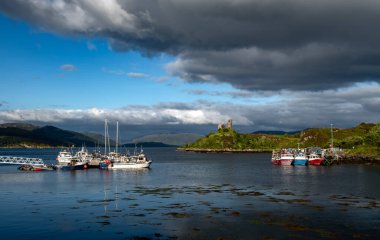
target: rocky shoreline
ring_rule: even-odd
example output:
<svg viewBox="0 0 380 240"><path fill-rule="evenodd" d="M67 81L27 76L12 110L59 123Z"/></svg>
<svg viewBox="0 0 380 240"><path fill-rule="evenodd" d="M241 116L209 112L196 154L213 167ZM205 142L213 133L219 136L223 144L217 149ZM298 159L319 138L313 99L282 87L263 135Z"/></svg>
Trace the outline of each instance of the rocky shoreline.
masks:
<svg viewBox="0 0 380 240"><path fill-rule="evenodd" d="M340 163L345 164L358 164L375 165L380 165L380 159L375 157L372 157L361 154L341 154L343 155L339 156Z"/></svg>
<svg viewBox="0 0 380 240"><path fill-rule="evenodd" d="M21 144L19 145L5 146L1 146L0 148L3 149L43 149L47 148L45 149L52 148L60 148L57 146L41 145L33 145Z"/></svg>

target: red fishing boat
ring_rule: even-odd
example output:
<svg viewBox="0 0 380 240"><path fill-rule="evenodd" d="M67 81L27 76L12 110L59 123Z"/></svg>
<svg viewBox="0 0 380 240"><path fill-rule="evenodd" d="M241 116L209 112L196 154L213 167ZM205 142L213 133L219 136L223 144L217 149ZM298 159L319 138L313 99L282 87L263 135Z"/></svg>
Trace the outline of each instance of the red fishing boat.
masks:
<svg viewBox="0 0 380 240"><path fill-rule="evenodd" d="M280 165L280 154L277 152L273 151L272 153L272 157L271 160L272 164L276 165Z"/></svg>
<svg viewBox="0 0 380 240"><path fill-rule="evenodd" d="M311 153L308 157L308 164L311 165L322 165L323 163L323 158L319 155L315 153Z"/></svg>

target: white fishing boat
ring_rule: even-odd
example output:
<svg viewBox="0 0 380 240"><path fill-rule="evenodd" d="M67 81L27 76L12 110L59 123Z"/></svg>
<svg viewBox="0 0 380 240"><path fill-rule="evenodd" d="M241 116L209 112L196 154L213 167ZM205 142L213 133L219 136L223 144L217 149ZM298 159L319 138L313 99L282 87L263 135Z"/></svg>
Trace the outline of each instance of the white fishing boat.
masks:
<svg viewBox="0 0 380 240"><path fill-rule="evenodd" d="M115 159L108 165L108 169L134 169L149 168L152 162L152 161L147 158L143 152L141 152L137 155L131 156L120 156L119 158Z"/></svg>
<svg viewBox="0 0 380 240"><path fill-rule="evenodd" d="M91 161L92 157L92 155L88 153L88 150L83 146L82 146L81 150L77 151L74 156L75 159L77 159L82 162L87 162L87 163Z"/></svg>
<svg viewBox="0 0 380 240"><path fill-rule="evenodd" d="M72 162L70 161L74 159L74 158L72 154L69 150L65 149L61 150L58 154L58 155L56 159L57 160L59 164L66 164Z"/></svg>

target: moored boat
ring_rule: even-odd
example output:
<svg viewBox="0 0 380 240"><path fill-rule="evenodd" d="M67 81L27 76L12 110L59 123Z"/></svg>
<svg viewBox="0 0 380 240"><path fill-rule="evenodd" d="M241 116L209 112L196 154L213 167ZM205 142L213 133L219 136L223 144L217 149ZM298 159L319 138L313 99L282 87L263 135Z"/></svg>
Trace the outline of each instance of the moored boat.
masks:
<svg viewBox="0 0 380 240"><path fill-rule="evenodd" d="M100 161L99 164L99 168L102 169L108 169L108 167L112 162L112 161L108 159L104 159Z"/></svg>
<svg viewBox="0 0 380 240"><path fill-rule="evenodd" d="M152 162L152 161L148 159L142 151L138 154L133 156L122 156L118 159L114 159L111 164L108 165L108 169L132 169L149 168Z"/></svg>
<svg viewBox="0 0 380 240"><path fill-rule="evenodd" d="M304 152L300 152L296 153L296 154L294 158L293 165L304 165L302 166L308 165L308 159L305 154Z"/></svg>
<svg viewBox="0 0 380 240"><path fill-rule="evenodd" d="M50 171L58 169L53 165L45 165L47 164L39 165L27 165L25 164L18 167L18 169L22 171Z"/></svg>
<svg viewBox="0 0 380 240"><path fill-rule="evenodd" d="M273 151L272 154L271 163L275 165L280 165L280 156L279 152L277 152Z"/></svg>
<svg viewBox="0 0 380 240"><path fill-rule="evenodd" d="M308 157L308 164L311 165L322 165L323 161L323 159L320 155L315 153L311 153Z"/></svg>
<svg viewBox="0 0 380 240"><path fill-rule="evenodd" d="M56 166L58 167L62 170L80 170L87 169L88 165L87 163L82 161L78 161L77 159L73 159L66 165L60 165Z"/></svg>
<svg viewBox="0 0 380 240"><path fill-rule="evenodd" d="M58 154L58 155L56 159L57 160L59 164L65 164L70 163L73 158L74 158L71 152L66 149L61 150Z"/></svg>
<svg viewBox="0 0 380 240"><path fill-rule="evenodd" d="M294 156L293 153L287 152L282 152L279 160L280 165L291 165L294 160Z"/></svg>
<svg viewBox="0 0 380 240"><path fill-rule="evenodd" d="M92 159L92 155L88 153L87 149L83 146L82 147L79 151L77 151L73 157L74 158L79 159L80 161L89 163Z"/></svg>

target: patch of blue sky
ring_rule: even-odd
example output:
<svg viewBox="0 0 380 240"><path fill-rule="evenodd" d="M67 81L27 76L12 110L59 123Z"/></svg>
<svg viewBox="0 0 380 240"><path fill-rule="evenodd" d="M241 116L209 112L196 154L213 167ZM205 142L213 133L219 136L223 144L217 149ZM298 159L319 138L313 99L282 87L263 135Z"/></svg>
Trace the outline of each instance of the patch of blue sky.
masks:
<svg viewBox="0 0 380 240"><path fill-rule="evenodd" d="M175 57L163 54L150 57L146 57L135 51L121 52L116 52L112 50L106 39L94 38L90 39L79 36L64 37L53 33L48 33L22 22L0 15L0 28L2 33L0 53L1 60L0 67L0 88L10 90L3 91L0 100L8 103L1 109L54 108L80 109L93 107L102 108L117 108L132 105L152 105L163 102L182 102L186 103L200 101L223 102L232 102L238 104L264 104L281 100L280 96L266 96L238 90L228 84L214 83L188 83L168 74L165 67L168 63L175 61Z"/></svg>
<svg viewBox="0 0 380 240"><path fill-rule="evenodd" d="M139 52L115 52L110 49L106 39L87 39L79 37L70 38L43 32L18 21L10 20L2 16L0 20L2 31L7 38L3 39L0 54L2 59L7 59L0 64L2 69L0 84L1 89L11 89L1 96L0 100L8 102L8 108L46 108L57 106L64 106L68 108L85 108L89 107L114 108L132 104L150 105L160 102L166 102L182 100L187 101L173 82L179 82L166 74L165 66L168 62L173 61L173 57L165 55L158 55L150 58L142 56ZM71 67L61 67L65 65Z"/></svg>

